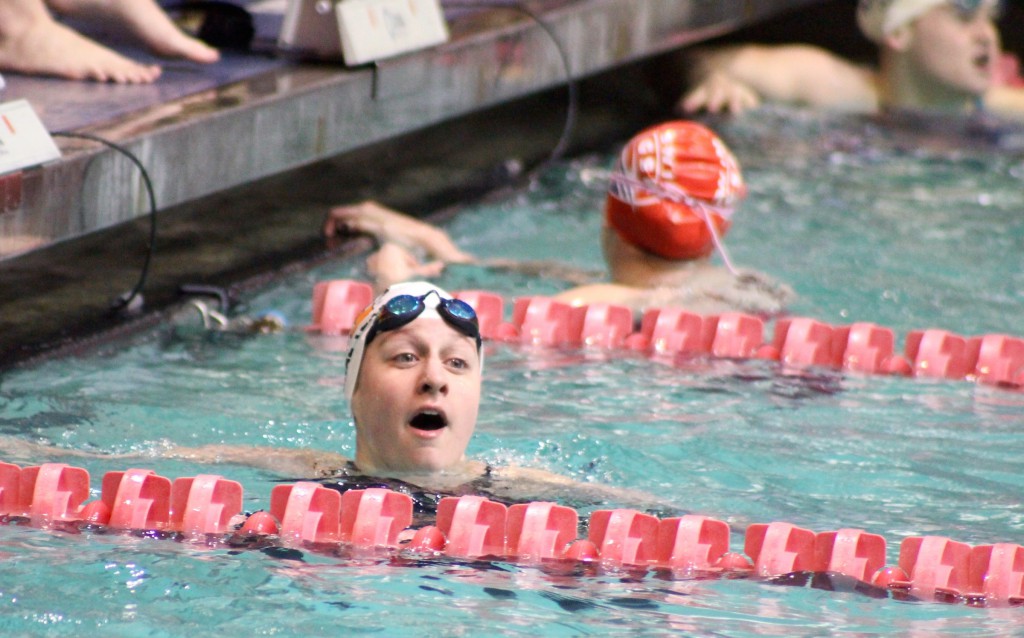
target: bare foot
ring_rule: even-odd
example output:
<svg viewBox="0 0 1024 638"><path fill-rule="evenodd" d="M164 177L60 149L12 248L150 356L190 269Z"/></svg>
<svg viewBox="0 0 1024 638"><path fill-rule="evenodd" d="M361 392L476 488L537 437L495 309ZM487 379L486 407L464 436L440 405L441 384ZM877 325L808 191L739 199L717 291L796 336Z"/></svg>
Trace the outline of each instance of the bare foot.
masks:
<svg viewBox="0 0 1024 638"><path fill-rule="evenodd" d="M427 223L385 207L373 201L367 201L358 204L335 207L329 213L324 225L324 236L331 237L342 232L354 232L372 235L381 243L396 243L410 250L422 249L431 257L444 262L467 263L474 261L472 256L460 250L443 230Z"/></svg>
<svg viewBox="0 0 1024 638"><path fill-rule="evenodd" d="M135 36L156 54L166 57L183 59L201 63L210 63L218 61L221 56L216 49L180 30L157 3L152 0L46 0L48 6L58 13L85 20L113 22Z"/></svg>
<svg viewBox="0 0 1024 638"><path fill-rule="evenodd" d="M21 15L19 20L5 21L6 13L0 16L0 53L0 69L27 74L53 76L76 80L92 80L125 84L151 83L161 75L160 66L139 64L104 47L53 20L44 10L41 14Z"/></svg>

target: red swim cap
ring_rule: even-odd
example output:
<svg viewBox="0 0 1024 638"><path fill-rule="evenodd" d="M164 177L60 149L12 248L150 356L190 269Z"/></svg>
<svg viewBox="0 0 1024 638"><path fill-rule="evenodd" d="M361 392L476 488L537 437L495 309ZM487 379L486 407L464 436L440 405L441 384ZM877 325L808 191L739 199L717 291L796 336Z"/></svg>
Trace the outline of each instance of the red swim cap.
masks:
<svg viewBox="0 0 1024 638"><path fill-rule="evenodd" d="M623 149L606 199L606 220L622 239L641 249L667 259L684 260L707 256L715 247L707 219L712 223L719 238L727 232L734 207L747 193L737 161L721 139L704 126L690 121L673 121L646 129L635 136Z"/></svg>

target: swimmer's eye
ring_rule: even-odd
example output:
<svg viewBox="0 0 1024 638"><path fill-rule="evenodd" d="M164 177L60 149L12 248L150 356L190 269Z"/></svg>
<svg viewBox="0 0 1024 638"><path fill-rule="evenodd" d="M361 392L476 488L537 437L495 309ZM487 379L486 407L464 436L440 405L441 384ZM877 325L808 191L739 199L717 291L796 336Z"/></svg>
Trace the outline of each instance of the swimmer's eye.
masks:
<svg viewBox="0 0 1024 638"><path fill-rule="evenodd" d="M415 363L417 359L416 355L410 352L401 352L392 357L392 360L396 362L401 364L410 363Z"/></svg>
<svg viewBox="0 0 1024 638"><path fill-rule="evenodd" d="M465 370L469 368L469 363L465 359L459 358L452 358L448 360L449 366L455 369L461 370Z"/></svg>

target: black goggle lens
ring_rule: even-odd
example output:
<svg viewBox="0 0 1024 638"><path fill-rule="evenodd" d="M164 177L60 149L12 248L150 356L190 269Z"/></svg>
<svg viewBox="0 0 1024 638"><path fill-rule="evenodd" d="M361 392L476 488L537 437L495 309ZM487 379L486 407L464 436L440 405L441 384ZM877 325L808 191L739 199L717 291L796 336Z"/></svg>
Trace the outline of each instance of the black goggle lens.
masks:
<svg viewBox="0 0 1024 638"><path fill-rule="evenodd" d="M995 2L991 2L991 0L949 0L949 3L957 13L960 18L966 22L973 20L980 8L988 6L988 17L994 20L999 19L1003 12L1002 0Z"/></svg>
<svg viewBox="0 0 1024 638"><path fill-rule="evenodd" d="M367 347L379 333L395 330L409 323L419 316L426 308L424 301L426 297L437 292L433 290L421 296L405 295L396 296L385 303L366 338ZM461 300L441 298L439 294L438 312L444 321L461 333L475 340L479 349L481 340L477 316L472 306Z"/></svg>

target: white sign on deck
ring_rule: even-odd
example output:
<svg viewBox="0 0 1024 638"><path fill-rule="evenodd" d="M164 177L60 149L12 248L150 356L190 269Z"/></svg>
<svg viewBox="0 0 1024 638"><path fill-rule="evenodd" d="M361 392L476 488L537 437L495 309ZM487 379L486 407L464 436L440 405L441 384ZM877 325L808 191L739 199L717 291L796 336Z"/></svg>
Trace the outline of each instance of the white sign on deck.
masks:
<svg viewBox="0 0 1024 638"><path fill-rule="evenodd" d="M2 174L37 165L60 158L61 154L50 135L27 100L21 99L0 104L0 174Z"/></svg>
<svg viewBox="0 0 1024 638"><path fill-rule="evenodd" d="M342 0L335 6L344 59L347 65L356 65L386 58L446 42L449 36L446 24L438 0Z"/></svg>

